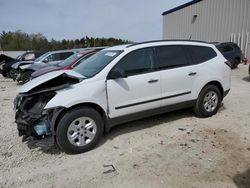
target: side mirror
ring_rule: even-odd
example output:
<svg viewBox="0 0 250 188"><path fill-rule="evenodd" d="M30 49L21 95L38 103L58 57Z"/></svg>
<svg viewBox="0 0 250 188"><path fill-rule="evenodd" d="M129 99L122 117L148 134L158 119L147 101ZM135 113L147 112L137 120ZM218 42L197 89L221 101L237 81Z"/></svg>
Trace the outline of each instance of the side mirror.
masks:
<svg viewBox="0 0 250 188"><path fill-rule="evenodd" d="M43 61L44 63L48 63L49 61L46 57Z"/></svg>
<svg viewBox="0 0 250 188"><path fill-rule="evenodd" d="M127 78L127 76L126 72L120 69L115 68L111 70L108 76L109 79L116 79L123 78Z"/></svg>

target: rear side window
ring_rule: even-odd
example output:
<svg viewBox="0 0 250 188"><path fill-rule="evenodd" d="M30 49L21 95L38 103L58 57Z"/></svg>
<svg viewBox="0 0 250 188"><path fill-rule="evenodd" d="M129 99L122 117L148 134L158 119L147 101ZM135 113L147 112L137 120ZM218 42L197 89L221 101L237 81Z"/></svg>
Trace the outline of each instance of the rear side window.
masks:
<svg viewBox="0 0 250 188"><path fill-rule="evenodd" d="M49 61L47 62L57 61L62 60L60 58L60 54L58 53L53 54L49 55L46 59Z"/></svg>
<svg viewBox="0 0 250 188"><path fill-rule="evenodd" d="M164 46L156 47L156 49L159 61L159 68L161 69L165 69L179 67L185 66L189 65L187 58L187 57L184 51L183 46L179 45L170 45L168 46Z"/></svg>
<svg viewBox="0 0 250 188"><path fill-rule="evenodd" d="M129 76L151 72L154 68L154 56L153 49L151 48L144 48L146 49L142 49L134 51L128 54L120 60L118 64L114 67L125 71L128 76Z"/></svg>
<svg viewBox="0 0 250 188"><path fill-rule="evenodd" d="M190 52L193 62L193 64L199 64L207 61L211 59L212 59L217 56L216 52L211 48L210 47L200 46L188 46L188 49L189 47L191 54Z"/></svg>
<svg viewBox="0 0 250 188"><path fill-rule="evenodd" d="M73 56L73 52L63 52L65 53L60 53L60 60L64 60L71 56L72 54Z"/></svg>

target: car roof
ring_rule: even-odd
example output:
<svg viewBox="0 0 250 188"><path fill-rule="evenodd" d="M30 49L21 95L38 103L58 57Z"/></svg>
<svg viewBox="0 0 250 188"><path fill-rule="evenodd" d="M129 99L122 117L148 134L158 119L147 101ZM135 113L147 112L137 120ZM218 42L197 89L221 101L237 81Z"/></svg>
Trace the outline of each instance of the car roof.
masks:
<svg viewBox="0 0 250 188"><path fill-rule="evenodd" d="M204 41L188 40L158 40L156 41L149 41L138 43L115 46L110 48L105 49L108 50L125 50L133 47L134 48L138 48L149 47L165 45L184 45L194 45L205 46L209 46L211 47L215 45Z"/></svg>
<svg viewBox="0 0 250 188"><path fill-rule="evenodd" d="M119 45L111 47L104 49L104 51L108 50L111 51L109 50L113 51L112 50L116 51L125 50L128 45L129 47L129 44L125 44L127 45Z"/></svg>

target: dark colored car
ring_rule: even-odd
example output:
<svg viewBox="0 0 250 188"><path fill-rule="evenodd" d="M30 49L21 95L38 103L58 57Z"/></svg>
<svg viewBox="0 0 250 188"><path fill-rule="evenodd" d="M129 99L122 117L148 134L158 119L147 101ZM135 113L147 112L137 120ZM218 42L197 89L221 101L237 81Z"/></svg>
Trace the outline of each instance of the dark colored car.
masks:
<svg viewBox="0 0 250 188"><path fill-rule="evenodd" d="M241 50L237 44L231 42L228 42L224 43L217 43L215 44L216 46L226 59L231 63L231 67L232 69L237 68L240 63L242 62L243 58L243 54Z"/></svg>
<svg viewBox="0 0 250 188"><path fill-rule="evenodd" d="M33 61L37 58L44 54L45 53L47 52L45 51L30 51L26 52L19 56L15 59L10 61L7 61L3 64L2 64L0 68L1 68L1 72L4 77L12 78L15 77L16 73L15 74L14 70L10 67L14 64L20 61Z"/></svg>
<svg viewBox="0 0 250 188"><path fill-rule="evenodd" d="M3 54L1 54L0 57L0 74L2 74L3 65L7 62L14 61L15 59Z"/></svg>
<svg viewBox="0 0 250 188"><path fill-rule="evenodd" d="M60 63L56 65L52 65L36 71L35 72L31 74L31 79L32 79L47 73L50 72L60 70L70 70L72 69L79 64L89 57L93 55L99 51L103 49L104 48L98 48L96 49L91 49L81 52L77 54L72 55L72 56Z"/></svg>

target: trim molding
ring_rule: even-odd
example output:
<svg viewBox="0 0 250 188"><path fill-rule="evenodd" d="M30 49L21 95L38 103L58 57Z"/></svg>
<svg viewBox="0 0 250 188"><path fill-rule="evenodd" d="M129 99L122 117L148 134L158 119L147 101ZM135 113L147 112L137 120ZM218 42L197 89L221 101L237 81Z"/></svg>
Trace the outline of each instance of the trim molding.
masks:
<svg viewBox="0 0 250 188"><path fill-rule="evenodd" d="M129 104L121 106L115 107L116 111L117 110L125 108L139 105L153 102L166 99L177 97L189 94L191 94L191 91L187 92L186 92L178 94L168 96L155 99L144 101L136 103Z"/></svg>

